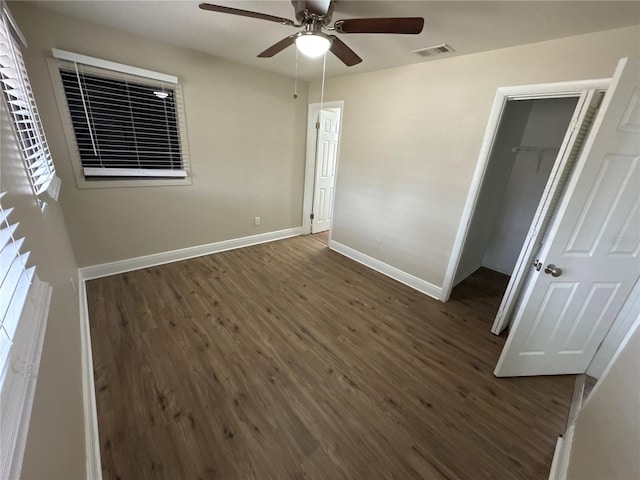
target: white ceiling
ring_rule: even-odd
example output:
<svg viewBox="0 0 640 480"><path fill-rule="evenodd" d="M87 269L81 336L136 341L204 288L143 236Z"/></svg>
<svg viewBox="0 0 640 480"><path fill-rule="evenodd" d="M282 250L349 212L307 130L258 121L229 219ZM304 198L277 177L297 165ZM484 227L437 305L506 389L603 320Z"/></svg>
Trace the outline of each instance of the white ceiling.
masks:
<svg viewBox="0 0 640 480"><path fill-rule="evenodd" d="M410 51L443 43L449 43L456 51L445 56L466 54L631 25L640 23L640 1L453 1L336 1L333 20L345 18L399 16L421 16L425 18L425 27L421 35L399 35L345 34L340 37L364 60L359 66L347 67L331 55L327 55L327 76L338 76L427 61L434 61L446 55L426 60ZM290 76L295 73L295 47L290 47L271 59L256 58L257 54L281 39L297 31L292 27L255 19L200 10L196 1L35 1L40 6L152 38L187 47L248 65ZM254 1L211 0L210 3L266 13L295 20L291 2L282 0ZM299 76L306 80L321 78L322 61L299 57Z"/></svg>

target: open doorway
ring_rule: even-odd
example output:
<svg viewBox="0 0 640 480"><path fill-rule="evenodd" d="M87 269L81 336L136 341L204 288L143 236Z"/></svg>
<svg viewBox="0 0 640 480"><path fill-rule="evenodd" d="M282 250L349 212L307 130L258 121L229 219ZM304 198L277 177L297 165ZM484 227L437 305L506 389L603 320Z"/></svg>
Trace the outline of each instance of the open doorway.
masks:
<svg viewBox="0 0 640 480"><path fill-rule="evenodd" d="M307 140L307 154L305 178L305 191L303 205L303 233L310 233L318 240L328 245L330 236L333 207L335 196L336 182L343 107L343 102L331 102L322 104L310 104L309 109Z"/></svg>
<svg viewBox="0 0 640 480"><path fill-rule="evenodd" d="M578 103L578 95L571 97L508 100L503 111L491 151L482 183L454 278L455 286L474 273L478 276L492 279L493 285L504 293L514 269L547 184Z"/></svg>

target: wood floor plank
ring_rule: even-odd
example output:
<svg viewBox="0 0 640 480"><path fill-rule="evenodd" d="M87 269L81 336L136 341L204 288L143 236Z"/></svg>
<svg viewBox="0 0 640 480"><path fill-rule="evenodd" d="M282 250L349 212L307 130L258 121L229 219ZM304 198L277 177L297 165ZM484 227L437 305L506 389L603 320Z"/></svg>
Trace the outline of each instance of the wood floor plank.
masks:
<svg viewBox="0 0 640 480"><path fill-rule="evenodd" d="M493 336L489 330L508 278L482 269L455 289L451 301L443 304L329 250L323 240L309 235L90 281L87 287L104 479L363 479L546 478L557 436L564 431L573 383L573 376L499 379L491 374L506 338Z"/></svg>

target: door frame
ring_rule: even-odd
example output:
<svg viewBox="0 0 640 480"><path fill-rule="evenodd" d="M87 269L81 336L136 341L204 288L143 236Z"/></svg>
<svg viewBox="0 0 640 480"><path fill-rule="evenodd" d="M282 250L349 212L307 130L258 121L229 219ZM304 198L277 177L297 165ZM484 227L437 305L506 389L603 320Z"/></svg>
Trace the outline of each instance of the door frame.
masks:
<svg viewBox="0 0 640 480"><path fill-rule="evenodd" d="M598 79L502 87L498 88L489 117L478 159L469 190L449 260L443 283L440 300L444 302L449 300L454 285L455 275L459 265L471 222L475 211L493 147L504 110L508 101L513 100L526 100L580 96L583 91L591 89L606 90L610 86L611 78ZM538 220L534 217L533 222Z"/></svg>
<svg viewBox="0 0 640 480"><path fill-rule="evenodd" d="M333 101L331 102L317 103L309 104L308 108L305 169L303 198L302 219L302 235L311 234L311 221L310 216L312 211L316 169L317 131L315 127L321 109L327 109L340 108L340 126L338 134L338 153L336 161L336 175L333 183L337 186L339 155L342 133L342 126L344 114L344 101ZM334 203L335 201L335 188L334 190Z"/></svg>

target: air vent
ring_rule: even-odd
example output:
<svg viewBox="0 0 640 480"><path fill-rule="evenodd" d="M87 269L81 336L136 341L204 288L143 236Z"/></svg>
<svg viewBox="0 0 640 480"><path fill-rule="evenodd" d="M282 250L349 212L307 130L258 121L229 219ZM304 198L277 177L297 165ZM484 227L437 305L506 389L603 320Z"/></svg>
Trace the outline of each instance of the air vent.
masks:
<svg viewBox="0 0 640 480"><path fill-rule="evenodd" d="M455 51L450 45L446 44L441 44L439 45L433 46L421 49L415 50L412 52L423 57L426 57L438 55Z"/></svg>

